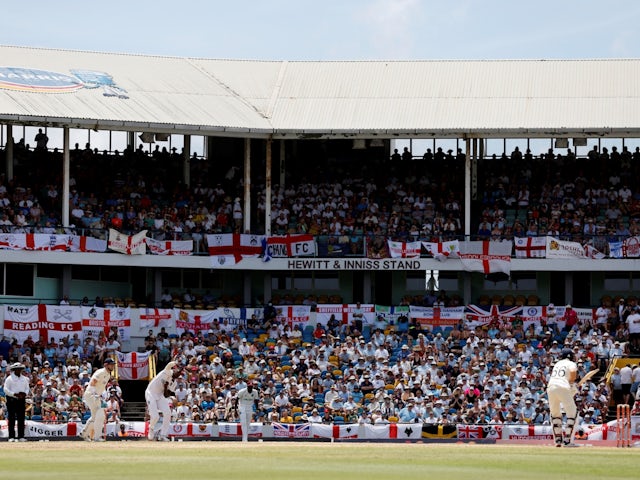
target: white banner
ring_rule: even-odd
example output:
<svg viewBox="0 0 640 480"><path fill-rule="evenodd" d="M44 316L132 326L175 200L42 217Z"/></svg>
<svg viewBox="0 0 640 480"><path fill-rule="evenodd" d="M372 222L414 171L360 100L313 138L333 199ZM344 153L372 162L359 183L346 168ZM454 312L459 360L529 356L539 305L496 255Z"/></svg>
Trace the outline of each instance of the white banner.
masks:
<svg viewBox="0 0 640 480"><path fill-rule="evenodd" d="M98 338L99 332L103 332L108 336L110 331L113 327L117 328L118 334L120 339L126 341L130 339L131 321L131 309L128 307L115 307L111 308L93 307L80 307L82 310L82 330L86 337L87 332L91 331L93 338Z"/></svg>
<svg viewBox="0 0 640 480"><path fill-rule="evenodd" d="M19 250L61 251L66 251L69 243L69 236L60 234L0 234L0 249Z"/></svg>
<svg viewBox="0 0 640 480"><path fill-rule="evenodd" d="M140 329L163 328L161 327L169 328L174 325L174 309L145 308L143 309L139 309L140 321Z"/></svg>
<svg viewBox="0 0 640 480"><path fill-rule="evenodd" d="M341 424L337 425L325 424L314 424L311 425L311 433L314 438L323 438L346 439L355 439L359 438L359 428L358 424Z"/></svg>
<svg viewBox="0 0 640 480"><path fill-rule="evenodd" d="M213 315L218 321L221 330L228 332L232 332L245 327L247 322L247 309L241 308L236 308L220 307L213 310Z"/></svg>
<svg viewBox="0 0 640 480"><path fill-rule="evenodd" d="M187 310L178 309L176 319L176 327L179 332L184 331L189 331L196 334L199 332L209 330L214 320L218 318L216 311L212 310L211 311Z"/></svg>
<svg viewBox="0 0 640 480"><path fill-rule="evenodd" d="M217 426L219 427L218 432L218 437L236 437L242 435L242 429L240 423L221 423ZM251 423L250 428L248 434L249 437L259 438L263 436L263 423Z"/></svg>
<svg viewBox="0 0 640 480"><path fill-rule="evenodd" d="M395 258L413 258L420 257L421 249L421 241L411 242L402 242L387 240L390 257Z"/></svg>
<svg viewBox="0 0 640 480"><path fill-rule="evenodd" d="M213 436L213 425L210 423L195 423L189 422L187 423L172 423L169 430L168 435L171 437L178 437L195 438L199 437L210 438Z"/></svg>
<svg viewBox="0 0 640 480"><path fill-rule="evenodd" d="M117 351L116 352L118 362L117 366L118 370L118 378L124 380L147 380L149 377L149 357L151 353L150 351L142 352L134 352L124 353Z"/></svg>
<svg viewBox="0 0 640 480"><path fill-rule="evenodd" d="M501 272L510 275L511 254L513 243L510 241L502 241L498 242L492 241L465 241L460 243L460 256L463 268L467 271L483 272L485 274Z"/></svg>
<svg viewBox="0 0 640 480"><path fill-rule="evenodd" d="M410 308L410 319L416 319L418 323L424 327L428 327L431 331L435 327L453 327L459 324L464 317L464 313L465 307L453 307L439 308L416 306L411 305Z"/></svg>
<svg viewBox="0 0 640 480"><path fill-rule="evenodd" d="M117 252L129 255L142 255L146 254L146 236L147 230L144 230L134 235L126 235L121 233L114 229L109 229L109 233L108 248Z"/></svg>
<svg viewBox="0 0 640 480"><path fill-rule="evenodd" d="M573 259L578 258L587 258L584 247L580 243L560 240L547 236L546 239L546 252L547 258L553 259L556 258L569 258Z"/></svg>
<svg viewBox="0 0 640 480"><path fill-rule="evenodd" d="M146 243L150 253L156 255L167 255L188 256L193 254L193 240L174 241L176 240L168 241L161 241L150 238L146 238Z"/></svg>
<svg viewBox="0 0 640 480"><path fill-rule="evenodd" d="M437 242L422 242L422 244L425 248L436 260L443 261L449 258L459 258L459 243L458 239L453 241Z"/></svg>
<svg viewBox="0 0 640 480"><path fill-rule="evenodd" d="M254 438L282 438L299 439L316 438L351 439L395 439L418 440L422 438L451 438L448 434L444 436L428 434L429 426L413 423L396 423L377 425L339 424L280 424L264 425L260 423L251 423L249 435ZM507 441L536 440L548 444L553 442L552 426L545 425L510 424L498 425L460 425L456 426L455 437L465 440L488 439ZM189 422L181 423L172 422L169 431L169 437L182 438L209 438L240 437L242 433L240 423L222 423L218 424ZM80 422L58 423L51 424L26 420L25 437L39 439L76 437L83 426ZM106 423L105 430L107 437L124 437L145 438L148 432L148 423L140 421L129 422L128 421ZM582 441L616 441L618 429L617 421L611 421L606 424L598 425L581 425L582 435L577 437L578 443ZM631 416L631 444L640 440L640 416ZM0 438L5 440L8 436L7 420L0 420Z"/></svg>
<svg viewBox="0 0 640 480"><path fill-rule="evenodd" d="M411 424L395 423L388 423L390 424L375 425L365 424L360 438L371 439L403 439L407 440L412 439L418 439L422 438L422 424L410 423Z"/></svg>
<svg viewBox="0 0 640 480"><path fill-rule="evenodd" d="M258 257L262 252L262 236L246 234L212 234L206 236L207 243L212 267L215 268L238 264L243 258Z"/></svg>
<svg viewBox="0 0 640 480"><path fill-rule="evenodd" d="M106 252L107 248L107 241L91 237L85 236L78 236L74 235L70 237L69 246L70 251L75 252Z"/></svg>
<svg viewBox="0 0 640 480"><path fill-rule="evenodd" d="M547 241L545 237L516 237L514 240L516 258L544 258L546 255L546 245Z"/></svg>
<svg viewBox="0 0 640 480"><path fill-rule="evenodd" d="M63 338L69 338L75 333L80 333L82 328L80 316L77 307L38 304L30 306L4 305L4 335L10 338L15 338L19 343L23 343L30 335L35 342L39 339L46 343L53 339L57 341Z"/></svg>
<svg viewBox="0 0 640 480"><path fill-rule="evenodd" d="M309 324L311 311L311 307L307 305L296 305L284 306L275 306L277 314L276 318L278 322L284 321L291 327L299 326L303 329Z"/></svg>
<svg viewBox="0 0 640 480"><path fill-rule="evenodd" d="M343 324L351 324L354 312L357 308L357 304L319 304L316 308L316 322L324 326L326 326L332 314ZM363 325L372 325L375 321L375 305L371 304L361 304L360 308L363 314Z"/></svg>

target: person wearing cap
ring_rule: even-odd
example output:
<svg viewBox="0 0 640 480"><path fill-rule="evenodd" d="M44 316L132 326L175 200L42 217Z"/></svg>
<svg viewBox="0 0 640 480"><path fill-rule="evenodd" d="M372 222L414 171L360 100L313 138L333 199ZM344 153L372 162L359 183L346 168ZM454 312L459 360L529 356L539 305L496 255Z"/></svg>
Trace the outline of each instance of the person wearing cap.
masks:
<svg viewBox="0 0 640 480"><path fill-rule="evenodd" d="M322 423L323 421L323 417L319 415L319 412L317 408L313 408L311 415L308 416L307 421L309 423Z"/></svg>
<svg viewBox="0 0 640 480"><path fill-rule="evenodd" d="M166 365L164 369L153 378L149 383L145 391L145 398L149 415L148 440L169 441L168 434L170 426L171 414L169 399L171 392L175 392L177 385L176 379L180 377L182 370L175 361L171 361ZM161 413L163 420L160 432L155 432L155 427L160 417Z"/></svg>
<svg viewBox="0 0 640 480"><path fill-rule="evenodd" d="M79 435L86 441L104 441L103 433L105 418L105 410L103 404L102 395L105 391L107 385L112 377L112 373L115 368L115 361L111 358L106 358L103 363L103 367L94 372L83 395L83 401L90 411L91 415L84 428Z"/></svg>
<svg viewBox="0 0 640 480"><path fill-rule="evenodd" d="M417 413L414 407L415 407L412 401L408 401L407 403L398 413L399 422L404 423L412 423L416 422L417 417Z"/></svg>
<svg viewBox="0 0 640 480"><path fill-rule="evenodd" d="M239 390L237 394L238 405L242 434L242 442L248 442L248 438L254 407L257 412L259 405L260 394L257 387L253 382L249 382L246 387Z"/></svg>
<svg viewBox="0 0 640 480"><path fill-rule="evenodd" d="M535 408L533 405L531 398L525 398L525 406L521 409L520 414L521 419L524 423L531 424L533 423L536 412Z"/></svg>
<svg viewBox="0 0 640 480"><path fill-rule="evenodd" d="M17 362L10 366L10 375L6 378L3 386L6 397L6 402L8 417L8 432L9 442L25 442L24 433L25 435L25 420L26 398L30 394L29 379L21 374L26 367L21 363ZM17 437L16 434L16 423L17 425Z"/></svg>

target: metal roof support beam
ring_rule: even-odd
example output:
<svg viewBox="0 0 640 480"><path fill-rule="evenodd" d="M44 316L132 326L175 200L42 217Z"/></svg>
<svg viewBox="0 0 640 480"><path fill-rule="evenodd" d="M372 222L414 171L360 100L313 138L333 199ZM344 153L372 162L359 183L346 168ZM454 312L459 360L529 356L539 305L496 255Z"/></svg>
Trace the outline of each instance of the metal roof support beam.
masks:
<svg viewBox="0 0 640 480"><path fill-rule="evenodd" d="M69 198L70 190L69 186L70 178L70 136L69 127L65 126L63 129L63 176L62 184L61 205L62 210L61 214L63 227L69 227Z"/></svg>
<svg viewBox="0 0 640 480"><path fill-rule="evenodd" d="M265 236L271 236L271 220L270 215L272 206L271 201L272 175L271 176L272 160L272 137L270 137L266 140L265 157L266 155L265 164L266 171L265 172Z"/></svg>
<svg viewBox="0 0 640 480"><path fill-rule="evenodd" d="M14 142L13 138L12 125L8 124L6 127L7 131L7 137L5 153L6 177L6 181L12 180L13 176L13 163L14 165L13 152Z"/></svg>
<svg viewBox="0 0 640 480"><path fill-rule="evenodd" d="M285 188L286 178L286 164L285 151L286 141L282 138L279 143L279 170L280 174L279 179L279 183L281 188Z"/></svg>
<svg viewBox="0 0 640 480"><path fill-rule="evenodd" d="M251 190L251 138L244 138L244 176L243 209L243 233L248 233L251 229L251 198L250 194Z"/></svg>
<svg viewBox="0 0 640 480"><path fill-rule="evenodd" d="M465 170L464 189L464 213L465 217L464 226L464 235L468 237L470 235L471 223L471 186L472 162L476 161L478 139L474 138L472 139L466 138L466 145ZM473 160L471 153L471 140L473 143Z"/></svg>
<svg viewBox="0 0 640 480"><path fill-rule="evenodd" d="M191 140L191 135L184 135L184 140L183 163L183 181L187 188L190 184L190 162Z"/></svg>

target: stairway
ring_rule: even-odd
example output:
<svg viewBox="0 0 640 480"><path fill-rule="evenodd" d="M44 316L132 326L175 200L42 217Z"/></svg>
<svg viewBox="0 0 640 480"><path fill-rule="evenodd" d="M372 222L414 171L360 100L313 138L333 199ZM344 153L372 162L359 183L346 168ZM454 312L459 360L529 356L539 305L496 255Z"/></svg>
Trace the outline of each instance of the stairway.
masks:
<svg viewBox="0 0 640 480"><path fill-rule="evenodd" d="M146 402L125 402L121 410L121 420L126 421L144 421L146 412Z"/></svg>

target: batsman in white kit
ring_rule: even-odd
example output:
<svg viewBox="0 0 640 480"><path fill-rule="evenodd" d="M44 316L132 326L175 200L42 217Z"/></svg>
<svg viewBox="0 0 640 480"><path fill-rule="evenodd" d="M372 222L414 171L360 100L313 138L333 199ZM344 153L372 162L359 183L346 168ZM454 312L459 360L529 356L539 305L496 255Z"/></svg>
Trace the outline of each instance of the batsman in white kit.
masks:
<svg viewBox="0 0 640 480"><path fill-rule="evenodd" d="M169 400L170 392L176 391L176 380L181 374L181 369L176 361L172 361L167 364L165 368L152 379L146 389L145 395L149 416L149 426L147 438L150 440L169 441L168 435L171 419L171 412ZM158 435L155 434L155 427L160 417L160 412L163 418L161 428Z"/></svg>
<svg viewBox="0 0 640 480"><path fill-rule="evenodd" d="M103 433L105 421L105 413L106 403L102 397L107 385L111 379L115 366L115 361L111 358L106 358L103 363L104 366L93 373L83 395L83 401L90 411L91 415L84 428L79 434L85 441L104 441Z"/></svg>
<svg viewBox="0 0 640 480"><path fill-rule="evenodd" d="M238 405L240 416L240 420L242 432L242 442L248 442L248 438L251 421L254 409L254 405L257 409L260 395L253 382L250 382L246 387L242 389L237 393Z"/></svg>
<svg viewBox="0 0 640 480"><path fill-rule="evenodd" d="M577 411L574 397L577 392L576 382L578 369L576 363L573 361L574 357L572 350L568 349L563 349L561 353L561 359L554 366L547 387L547 393L554 437L556 447L567 446L575 446L574 442L574 434ZM566 429L563 433L562 410L563 408L566 415Z"/></svg>

